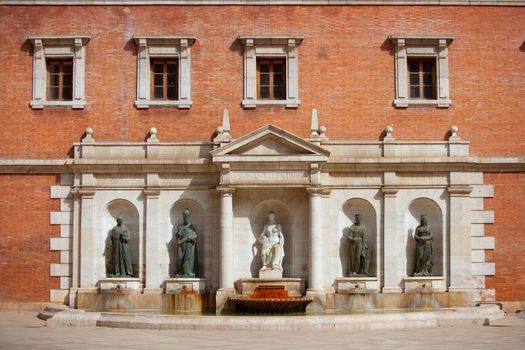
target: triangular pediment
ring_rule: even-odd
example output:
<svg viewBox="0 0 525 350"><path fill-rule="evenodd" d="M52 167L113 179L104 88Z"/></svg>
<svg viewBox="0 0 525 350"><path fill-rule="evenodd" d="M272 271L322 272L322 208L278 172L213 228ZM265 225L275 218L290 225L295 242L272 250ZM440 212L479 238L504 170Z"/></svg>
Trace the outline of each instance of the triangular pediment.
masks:
<svg viewBox="0 0 525 350"><path fill-rule="evenodd" d="M273 158L290 158L291 162L295 158L302 161L308 160L310 157L312 161L326 161L329 155L328 151L310 142L288 132L272 124L263 127L241 137L211 152L214 161L226 161L225 157L234 158L242 162L242 157L253 159L254 158L261 160L268 157Z"/></svg>

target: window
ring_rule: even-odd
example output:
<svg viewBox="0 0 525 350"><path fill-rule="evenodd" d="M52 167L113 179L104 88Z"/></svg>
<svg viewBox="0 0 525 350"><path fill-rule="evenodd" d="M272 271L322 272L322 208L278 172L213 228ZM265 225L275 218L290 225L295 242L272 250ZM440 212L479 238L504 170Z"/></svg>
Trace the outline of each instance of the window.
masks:
<svg viewBox="0 0 525 350"><path fill-rule="evenodd" d="M450 106L452 102L449 96L448 53L448 47L454 38L448 37L410 36L390 36L389 39L395 46L396 88L396 96L394 101L394 105L401 108L412 107L431 107L446 108Z"/></svg>
<svg viewBox="0 0 525 350"><path fill-rule="evenodd" d="M289 108L297 108L301 103L298 93L298 59L297 48L305 37L301 35L285 36L261 36L249 35L247 36L239 36L239 39L244 46L244 94L242 104L245 108L255 108L261 106L281 106Z"/></svg>
<svg viewBox="0 0 525 350"><path fill-rule="evenodd" d="M258 83L258 99L269 99L282 100L286 98L285 89L285 81L286 63L284 58L259 58L257 61Z"/></svg>
<svg viewBox="0 0 525 350"><path fill-rule="evenodd" d="M163 35L161 36L132 36L138 46L137 100L134 102L137 108L142 109L157 106L164 106L182 108L188 108L192 107L191 92L191 46L196 39L192 37L169 36Z"/></svg>
<svg viewBox="0 0 525 350"><path fill-rule="evenodd" d="M90 36L78 35L66 36L50 36L30 37L26 38L33 44L33 90L32 99L30 103L31 108L36 109L40 109L53 106L70 107L74 109L80 109L84 108L86 104L84 92L85 52L85 47L90 40Z"/></svg>
<svg viewBox="0 0 525 350"><path fill-rule="evenodd" d="M152 100L178 100L178 61L174 60L158 59L151 59L151 88L153 92Z"/></svg>
<svg viewBox="0 0 525 350"><path fill-rule="evenodd" d="M407 60L408 64L408 68L409 80L408 78L410 98L435 99L436 96L435 91L435 60L431 59L425 59L411 58Z"/></svg>
<svg viewBox="0 0 525 350"><path fill-rule="evenodd" d="M47 61L47 101L72 101L72 89L73 63L71 59L60 60L56 59L51 59Z"/></svg>

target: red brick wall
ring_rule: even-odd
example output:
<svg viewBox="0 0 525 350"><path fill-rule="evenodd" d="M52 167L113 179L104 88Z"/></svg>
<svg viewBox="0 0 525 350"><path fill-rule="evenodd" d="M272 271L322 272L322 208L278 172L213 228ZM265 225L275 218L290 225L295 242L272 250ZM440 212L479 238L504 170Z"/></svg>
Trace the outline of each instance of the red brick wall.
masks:
<svg viewBox="0 0 525 350"><path fill-rule="evenodd" d="M59 263L59 252L49 252L49 237L59 236L58 226L51 226L49 222L50 212L59 210L59 201L49 199L50 186L58 184L56 175L0 175L0 239L0 302L42 302L49 301L49 289L59 289L59 277L49 277L50 263Z"/></svg>
<svg viewBox="0 0 525 350"><path fill-rule="evenodd" d="M487 251L486 260L496 262L496 273L493 279L487 280L487 288L496 288L496 301L525 301L525 256L524 252L525 244L525 194L525 173L491 174L486 173L484 177L485 184L494 184L494 197L485 201L485 209L495 211L495 223L491 225L485 225L486 236L495 236L495 251Z"/></svg>
<svg viewBox="0 0 525 350"><path fill-rule="evenodd" d="M0 7L0 65L2 86L7 87L0 90L1 139L10 141L0 149L0 157L63 158L67 156L73 142L78 141L87 125L95 129L95 140L143 140L151 126L157 126L161 140L209 140L220 122L223 108L229 108L234 138L267 123L274 123L301 136L309 135L310 112L313 107L318 109L321 123L327 125L330 139L377 139L387 124L395 125L394 135L399 139L442 140L451 124L458 124L460 136L471 141L471 153L477 155L512 155L525 153L525 143L512 141L525 139L525 83L524 35L525 31L525 7L435 7L313 6L251 7L247 6L125 7ZM266 108L243 110L240 106L243 92L242 79L242 48L236 37L241 34L304 34L306 38L299 48L299 88L302 104L298 109ZM136 47L131 37L138 34L190 34L199 38L193 46L192 67L192 97L195 105L189 110L166 108L136 109L133 104L136 97ZM453 35L455 39L449 48L450 83L453 106L447 109L423 108L399 109L392 107L394 96L394 61L392 48L385 40L391 34ZM90 34L94 37L87 47L86 90L87 106L84 110L53 108L35 111L30 109L32 64L31 46L23 43L25 35L61 35L66 34Z"/></svg>

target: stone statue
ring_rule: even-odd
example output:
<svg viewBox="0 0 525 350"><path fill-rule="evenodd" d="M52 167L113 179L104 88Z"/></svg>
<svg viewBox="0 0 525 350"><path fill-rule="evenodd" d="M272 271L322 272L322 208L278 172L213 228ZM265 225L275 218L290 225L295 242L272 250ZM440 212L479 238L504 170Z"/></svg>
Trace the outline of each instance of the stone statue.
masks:
<svg viewBox="0 0 525 350"><path fill-rule="evenodd" d="M414 236L416 243L415 251L416 253L416 258L415 271L414 276L429 276L432 274L433 264L433 235L430 231L427 221L427 215L421 215L420 224L416 229Z"/></svg>
<svg viewBox="0 0 525 350"><path fill-rule="evenodd" d="M283 271L282 264L284 256L284 238L280 224L276 223L275 218L275 214L272 210L268 215L268 222L259 236L258 240L262 245L261 255L263 267L259 270L259 278L282 278L282 273Z"/></svg>
<svg viewBox="0 0 525 350"><path fill-rule="evenodd" d="M178 244L178 272L175 277L180 277L193 278L197 276L198 263L197 260L197 240L198 236L196 230L191 222L191 215L190 211L187 207L183 212L183 224L178 229L176 236Z"/></svg>
<svg viewBox="0 0 525 350"><path fill-rule="evenodd" d="M110 232L109 246L107 250L111 252L111 267L112 269L110 277L131 277L133 273L132 267L132 263L129 251L128 242L130 239L130 234L128 228L122 224L124 219L121 217L116 217L117 224Z"/></svg>
<svg viewBox="0 0 525 350"><path fill-rule="evenodd" d="M365 241L366 227L362 224L361 219L362 219L361 214L355 214L355 223L346 231L346 235L349 245L349 274L352 276L369 276L368 270L370 262L370 251Z"/></svg>

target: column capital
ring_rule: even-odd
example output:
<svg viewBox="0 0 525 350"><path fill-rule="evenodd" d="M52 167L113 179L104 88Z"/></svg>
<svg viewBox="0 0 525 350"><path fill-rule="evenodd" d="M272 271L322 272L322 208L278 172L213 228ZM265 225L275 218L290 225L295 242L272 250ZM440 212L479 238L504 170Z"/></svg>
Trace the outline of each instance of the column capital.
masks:
<svg viewBox="0 0 525 350"><path fill-rule="evenodd" d="M395 187L385 186L386 187L382 187L381 190L383 192L384 196L390 197L394 197L396 196L399 189L400 188Z"/></svg>
<svg viewBox="0 0 525 350"><path fill-rule="evenodd" d="M471 192L472 192L472 186L466 185L455 185L453 186L449 186L447 189L451 197L469 197Z"/></svg>
<svg viewBox="0 0 525 350"><path fill-rule="evenodd" d="M330 190L323 187L307 187L306 190L311 196L318 196L325 195L330 193Z"/></svg>
<svg viewBox="0 0 525 350"><path fill-rule="evenodd" d="M235 188L233 187L222 186L218 186L216 189L217 193L218 193L222 195L231 195L235 192Z"/></svg>

